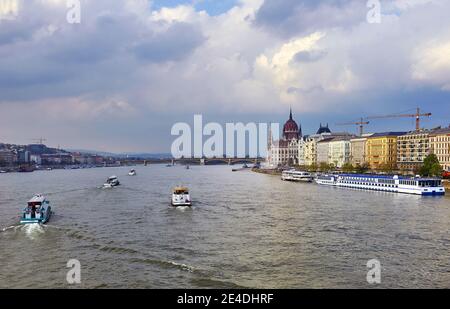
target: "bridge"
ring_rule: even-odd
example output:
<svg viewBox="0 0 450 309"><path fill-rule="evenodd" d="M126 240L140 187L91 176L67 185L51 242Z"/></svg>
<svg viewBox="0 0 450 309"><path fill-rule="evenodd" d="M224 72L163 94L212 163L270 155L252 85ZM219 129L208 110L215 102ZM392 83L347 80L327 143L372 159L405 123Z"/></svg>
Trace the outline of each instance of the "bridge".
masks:
<svg viewBox="0 0 450 309"><path fill-rule="evenodd" d="M227 165L250 164L259 164L265 160L262 158L190 158L172 159L169 158L165 159L153 159L145 160L141 159L131 160L121 160L121 164L125 165L138 164L169 164L192 165Z"/></svg>
<svg viewBox="0 0 450 309"><path fill-rule="evenodd" d="M185 165L226 165L247 164L256 164L260 163L264 160L260 158L201 158L203 159L195 158L183 158L181 159L173 160L173 164L174 163Z"/></svg>

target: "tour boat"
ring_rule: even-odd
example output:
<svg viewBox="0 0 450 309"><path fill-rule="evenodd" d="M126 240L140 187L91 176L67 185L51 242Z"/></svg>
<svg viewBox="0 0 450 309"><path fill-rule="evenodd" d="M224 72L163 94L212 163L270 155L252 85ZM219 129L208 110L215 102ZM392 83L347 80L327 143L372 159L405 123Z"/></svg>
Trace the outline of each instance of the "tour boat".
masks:
<svg viewBox="0 0 450 309"><path fill-rule="evenodd" d="M429 196L445 195L445 189L442 184L442 180L434 178L408 177L395 176L375 175L339 174L341 175L320 175L315 179L317 184L348 188L379 191Z"/></svg>
<svg viewBox="0 0 450 309"><path fill-rule="evenodd" d="M120 185L120 183L117 177L118 176L112 176L108 178L103 186L105 188L110 188L115 187Z"/></svg>
<svg viewBox="0 0 450 309"><path fill-rule="evenodd" d="M23 210L23 212L20 223L23 224L31 224L35 223L44 224L48 222L50 218L52 213L50 204L48 200L44 196L40 195L36 195L28 202L28 206Z"/></svg>
<svg viewBox="0 0 450 309"><path fill-rule="evenodd" d="M133 169L129 171L131 172L128 173L129 176L136 176L137 174L136 170Z"/></svg>
<svg viewBox="0 0 450 309"><path fill-rule="evenodd" d="M185 187L175 187L173 191L171 204L175 207L188 207L192 206L192 203L189 192L189 189Z"/></svg>
<svg viewBox="0 0 450 309"><path fill-rule="evenodd" d="M6 173L8 172L4 170L0 170L0 173L4 174L2 173Z"/></svg>
<svg viewBox="0 0 450 309"><path fill-rule="evenodd" d="M313 177L311 173L303 171L289 170L285 171L283 171L281 178L284 181L303 182L311 182L313 181Z"/></svg>

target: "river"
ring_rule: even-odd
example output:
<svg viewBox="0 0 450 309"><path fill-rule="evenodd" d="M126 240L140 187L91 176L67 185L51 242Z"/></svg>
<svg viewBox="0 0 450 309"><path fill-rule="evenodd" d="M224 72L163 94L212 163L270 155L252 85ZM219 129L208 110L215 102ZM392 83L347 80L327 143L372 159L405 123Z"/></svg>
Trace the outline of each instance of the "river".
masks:
<svg viewBox="0 0 450 309"><path fill-rule="evenodd" d="M129 178L127 168L112 168L42 171L26 174L0 174L0 288L296 288L450 288L450 197L424 197L323 187L313 184L285 183L277 177L245 171L232 173L230 166L194 166L188 170L180 166L170 167L153 165L137 167L138 176ZM18 226L19 214L34 193L43 193L48 197L55 213L47 226ZM169 207L171 187L184 184L190 188L194 204L193 209L176 209ZM81 262L81 284L72 287L66 282L67 262L75 258ZM382 265L381 284L374 286L367 283L367 261L378 259ZM122 182L121 187L106 190L99 188L107 177L116 174Z"/></svg>

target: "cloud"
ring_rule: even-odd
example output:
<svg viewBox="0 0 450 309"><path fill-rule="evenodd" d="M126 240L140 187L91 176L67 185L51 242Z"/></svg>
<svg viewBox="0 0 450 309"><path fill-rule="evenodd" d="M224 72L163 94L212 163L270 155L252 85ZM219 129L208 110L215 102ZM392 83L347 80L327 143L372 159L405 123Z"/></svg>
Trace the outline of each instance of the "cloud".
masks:
<svg viewBox="0 0 450 309"><path fill-rule="evenodd" d="M169 27L166 31L156 33L141 41L134 49L137 56L142 59L153 62L158 62L182 60L183 58L187 57L199 46L207 39L202 34L201 30L196 27L186 23L175 23Z"/></svg>
<svg viewBox="0 0 450 309"><path fill-rule="evenodd" d="M433 43L418 47L413 56L414 62L412 66L412 79L423 82L440 87L444 90L450 91L450 41L445 42Z"/></svg>
<svg viewBox="0 0 450 309"><path fill-rule="evenodd" d="M82 19L79 25L66 23L67 8L63 0L30 0L21 6L16 18L0 19L0 115L0 132L19 137L24 120L41 113L51 122L59 115L61 135L66 130L71 132L78 119L91 128L98 126L100 131L108 132L118 120L132 132L135 147L148 141L151 125L158 122L161 133L163 117L168 124L189 118L195 113L211 114L221 118L231 115L263 115L276 118L292 106L295 111L322 117L350 117L376 109L376 113L394 108L403 110L423 101L425 92L437 102L429 109L440 109L450 90L450 65L448 61L450 39L449 0L408 0L382 1L382 24L369 24L366 20L368 9L365 1L355 0L307 1L241 0L225 11L212 15L192 4L157 7L147 0L82 0ZM8 128L15 125L4 119L18 117L15 133ZM101 135L103 139L114 145L113 137ZM50 128L43 134L54 135Z"/></svg>

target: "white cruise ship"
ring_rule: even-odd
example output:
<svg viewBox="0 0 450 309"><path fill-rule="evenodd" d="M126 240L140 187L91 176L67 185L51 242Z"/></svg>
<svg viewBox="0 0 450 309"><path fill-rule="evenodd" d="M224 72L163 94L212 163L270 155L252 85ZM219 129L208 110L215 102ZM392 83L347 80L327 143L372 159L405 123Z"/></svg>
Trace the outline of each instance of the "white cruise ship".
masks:
<svg viewBox="0 0 450 309"><path fill-rule="evenodd" d="M313 177L310 172L291 170L286 170L288 171L283 171L281 178L284 181L303 182L311 182L313 181Z"/></svg>
<svg viewBox="0 0 450 309"><path fill-rule="evenodd" d="M440 179L430 178L414 178L395 176L365 175L346 174L342 174L338 175L321 175L316 178L316 183L323 185L327 185L339 187L387 192L411 194L426 196L445 195L445 190Z"/></svg>

